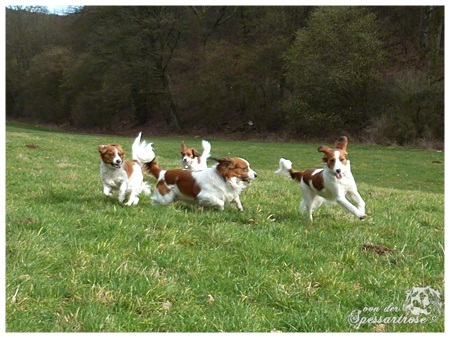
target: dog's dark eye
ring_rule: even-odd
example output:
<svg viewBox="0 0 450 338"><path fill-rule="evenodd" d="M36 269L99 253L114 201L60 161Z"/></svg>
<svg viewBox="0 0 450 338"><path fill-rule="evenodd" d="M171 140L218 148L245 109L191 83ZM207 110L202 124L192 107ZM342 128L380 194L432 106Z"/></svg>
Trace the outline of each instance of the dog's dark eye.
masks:
<svg viewBox="0 0 450 338"><path fill-rule="evenodd" d="M345 159L346 158L341 158L340 160L342 163Z"/></svg>

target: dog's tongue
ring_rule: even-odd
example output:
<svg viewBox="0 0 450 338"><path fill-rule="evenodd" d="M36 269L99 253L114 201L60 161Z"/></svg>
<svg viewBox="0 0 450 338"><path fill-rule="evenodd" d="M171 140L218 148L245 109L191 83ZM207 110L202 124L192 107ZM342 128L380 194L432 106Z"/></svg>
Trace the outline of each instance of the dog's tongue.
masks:
<svg viewBox="0 0 450 338"><path fill-rule="evenodd" d="M342 179L342 174L340 173L336 173L336 176L338 179Z"/></svg>

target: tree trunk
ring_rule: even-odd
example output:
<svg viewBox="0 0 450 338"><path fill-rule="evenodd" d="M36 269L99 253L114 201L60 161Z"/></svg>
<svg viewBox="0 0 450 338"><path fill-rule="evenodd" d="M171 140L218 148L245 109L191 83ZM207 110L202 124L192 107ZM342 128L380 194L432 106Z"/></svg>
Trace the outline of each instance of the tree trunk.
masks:
<svg viewBox="0 0 450 338"><path fill-rule="evenodd" d="M162 77L163 90L165 94L166 99L168 103L168 107L171 119L175 127L178 131L181 131L182 129L179 116L178 110L176 105L173 99L170 88L169 81L167 74L163 74Z"/></svg>

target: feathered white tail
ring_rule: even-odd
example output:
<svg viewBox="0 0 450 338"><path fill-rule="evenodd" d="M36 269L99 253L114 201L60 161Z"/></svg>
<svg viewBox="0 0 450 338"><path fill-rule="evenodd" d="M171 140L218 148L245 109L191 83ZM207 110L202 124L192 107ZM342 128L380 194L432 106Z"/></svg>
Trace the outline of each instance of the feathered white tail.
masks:
<svg viewBox="0 0 450 338"><path fill-rule="evenodd" d="M273 173L283 175L288 175L291 173L288 171L292 169L292 163L290 160L282 158L280 158L279 165L279 169Z"/></svg>
<svg viewBox="0 0 450 338"><path fill-rule="evenodd" d="M208 141L204 140L202 140L203 153L202 153L201 157L203 161L205 161L210 157L211 153L211 145Z"/></svg>
<svg viewBox="0 0 450 338"><path fill-rule="evenodd" d="M155 155L154 151L152 147L152 143L148 143L145 141L141 142L141 138L142 132L140 132L136 138L132 146L132 152L133 160L134 160L138 161L140 165L153 161L155 159Z"/></svg>

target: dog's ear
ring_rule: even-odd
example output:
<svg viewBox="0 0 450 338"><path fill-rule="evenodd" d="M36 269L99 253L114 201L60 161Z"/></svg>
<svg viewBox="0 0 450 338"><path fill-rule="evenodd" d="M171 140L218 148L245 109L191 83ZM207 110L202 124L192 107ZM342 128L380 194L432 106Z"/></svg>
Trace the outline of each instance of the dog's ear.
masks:
<svg viewBox="0 0 450 338"><path fill-rule="evenodd" d="M201 155L195 148L191 148L191 150L193 154L194 157L200 157Z"/></svg>
<svg viewBox="0 0 450 338"><path fill-rule="evenodd" d="M226 169L230 170L235 168L235 164L233 160L229 158L222 158L218 160L219 164L218 167L223 168L221 169Z"/></svg>
<svg viewBox="0 0 450 338"><path fill-rule="evenodd" d="M98 150L100 154L104 154L106 150L107 146L108 145L99 145L98 148Z"/></svg>
<svg viewBox="0 0 450 338"><path fill-rule="evenodd" d="M221 177L225 180L229 179L233 176L233 172L235 168L235 164L233 160L230 158L220 158L222 159L218 159L218 164L216 168L216 169Z"/></svg>
<svg viewBox="0 0 450 338"><path fill-rule="evenodd" d="M337 139L335 143L335 147L336 149L340 149L346 151L348 142L348 138L346 136L342 136Z"/></svg>
<svg viewBox="0 0 450 338"><path fill-rule="evenodd" d="M181 152L184 153L185 152L187 148L183 140L181 143Z"/></svg>
<svg viewBox="0 0 450 338"><path fill-rule="evenodd" d="M318 152L322 152L326 155L323 156L323 161L326 162L328 161L328 155L331 150L328 146L319 146L318 148Z"/></svg>

